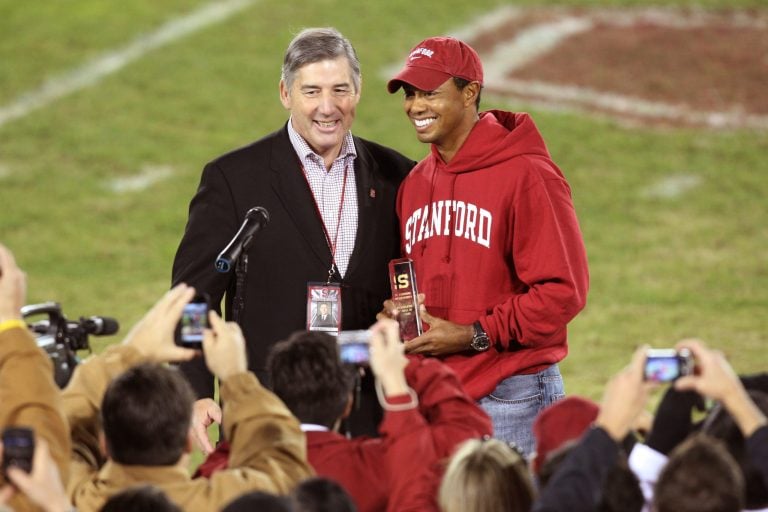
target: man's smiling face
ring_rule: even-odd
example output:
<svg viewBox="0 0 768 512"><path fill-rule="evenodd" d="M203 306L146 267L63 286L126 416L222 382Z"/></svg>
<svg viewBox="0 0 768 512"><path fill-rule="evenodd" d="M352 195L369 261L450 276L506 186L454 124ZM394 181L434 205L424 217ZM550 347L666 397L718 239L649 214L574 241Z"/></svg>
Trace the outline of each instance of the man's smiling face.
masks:
<svg viewBox="0 0 768 512"><path fill-rule="evenodd" d="M325 60L303 66L296 72L294 80L290 87L284 81L280 81L280 97L284 107L290 111L293 128L299 133L315 152L323 158L327 167L338 156L344 137L351 127L355 116L355 109L360 97L360 91L355 88L352 71L345 56L330 60Z"/></svg>

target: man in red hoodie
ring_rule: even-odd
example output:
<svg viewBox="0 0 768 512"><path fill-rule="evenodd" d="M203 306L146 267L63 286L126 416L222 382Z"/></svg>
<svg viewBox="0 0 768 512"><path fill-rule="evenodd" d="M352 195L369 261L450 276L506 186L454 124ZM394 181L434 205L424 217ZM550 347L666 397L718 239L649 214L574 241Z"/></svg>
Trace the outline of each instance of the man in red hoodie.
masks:
<svg viewBox="0 0 768 512"><path fill-rule="evenodd" d="M431 144L430 152L401 183L397 200L403 254L414 261L418 290L426 295L421 314L429 329L422 335L406 343L406 352L439 357L456 371L469 394L492 416L495 436L518 444L528 455L535 450L530 427L538 411L565 395L557 363L567 355L567 324L585 305L588 286L587 258L568 183L557 165L552 161L541 136L528 114L497 111L478 112L484 72L477 53L459 39L435 36L419 43L410 53L402 70L388 84L389 93L404 89L404 109L420 141Z"/></svg>

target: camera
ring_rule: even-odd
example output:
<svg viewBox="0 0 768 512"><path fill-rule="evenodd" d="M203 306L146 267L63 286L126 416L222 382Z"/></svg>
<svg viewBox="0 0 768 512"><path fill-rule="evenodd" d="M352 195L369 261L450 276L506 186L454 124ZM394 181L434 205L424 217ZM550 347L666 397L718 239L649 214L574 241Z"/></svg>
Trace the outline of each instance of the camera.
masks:
<svg viewBox="0 0 768 512"><path fill-rule="evenodd" d="M32 460L35 448L34 433L31 428L23 427L7 427L3 430L2 437L3 447L2 468L3 474L7 476L7 468L14 466L28 473L32 470Z"/></svg>
<svg viewBox="0 0 768 512"><path fill-rule="evenodd" d="M682 349L678 351L674 349L649 349L646 353L646 359L644 367L644 380L654 382L664 383L673 381L682 376L692 375L694 370L694 361L691 352L687 349Z"/></svg>
<svg viewBox="0 0 768 512"><path fill-rule="evenodd" d="M208 327L209 296L205 294L197 294L189 303L185 305L181 318L177 326L175 341L177 345L189 348L201 348L203 339L204 329Z"/></svg>
<svg viewBox="0 0 768 512"><path fill-rule="evenodd" d="M350 330L348 331L340 331L337 336L337 339L341 361L344 363L365 366L369 364L370 357L369 346L369 342L371 334L369 330Z"/></svg>
<svg viewBox="0 0 768 512"><path fill-rule="evenodd" d="M92 351L89 342L89 335L103 336L112 335L118 332L119 324L114 318L97 316L81 317L77 322L69 321L63 313L60 304L52 301L39 304L27 305L21 308L21 312L30 329L36 336L37 345L47 353L53 364L55 381L60 388L65 387L71 377L75 367L79 362L76 351L81 350ZM43 319L31 323L28 319L40 315L46 315Z"/></svg>

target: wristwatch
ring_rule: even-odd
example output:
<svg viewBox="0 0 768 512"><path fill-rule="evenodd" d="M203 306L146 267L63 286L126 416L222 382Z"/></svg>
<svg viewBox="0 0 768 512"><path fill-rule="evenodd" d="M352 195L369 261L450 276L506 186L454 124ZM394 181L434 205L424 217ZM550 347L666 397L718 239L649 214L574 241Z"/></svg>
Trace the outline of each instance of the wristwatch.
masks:
<svg viewBox="0 0 768 512"><path fill-rule="evenodd" d="M472 324L473 330L473 337L470 346L474 351L478 352L482 352L487 351L490 347L490 340L488 336L485 331L484 331L480 322L477 321Z"/></svg>

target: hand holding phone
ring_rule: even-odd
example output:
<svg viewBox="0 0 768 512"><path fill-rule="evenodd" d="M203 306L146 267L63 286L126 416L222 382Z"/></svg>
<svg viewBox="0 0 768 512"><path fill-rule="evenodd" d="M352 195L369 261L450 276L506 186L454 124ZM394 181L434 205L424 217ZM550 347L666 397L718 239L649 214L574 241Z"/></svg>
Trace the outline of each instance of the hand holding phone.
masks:
<svg viewBox="0 0 768 512"><path fill-rule="evenodd" d="M7 470L10 466L14 466L28 473L32 471L32 460L35 448L34 433L31 428L23 427L6 427L3 431L2 435L3 451L2 466L3 474L7 476Z"/></svg>
<svg viewBox="0 0 768 512"><path fill-rule="evenodd" d="M204 329L208 327L208 314L210 306L210 301L207 294L199 293L185 306L180 320L177 326L175 340L177 345L189 348L201 349L202 345Z"/></svg>

